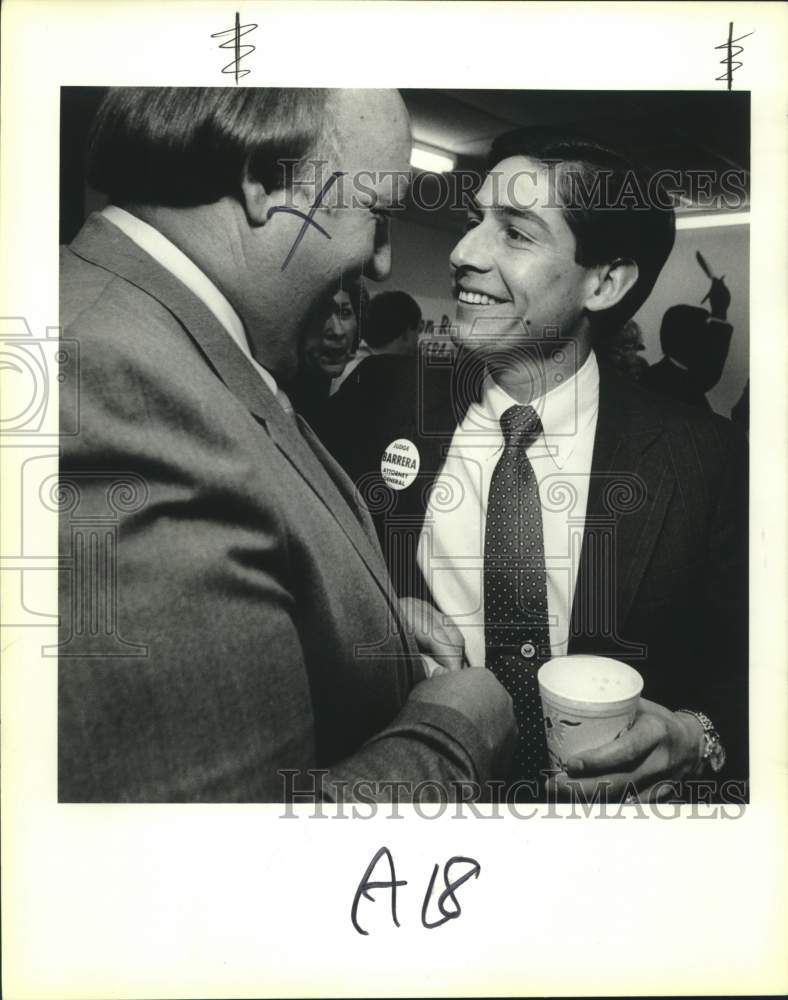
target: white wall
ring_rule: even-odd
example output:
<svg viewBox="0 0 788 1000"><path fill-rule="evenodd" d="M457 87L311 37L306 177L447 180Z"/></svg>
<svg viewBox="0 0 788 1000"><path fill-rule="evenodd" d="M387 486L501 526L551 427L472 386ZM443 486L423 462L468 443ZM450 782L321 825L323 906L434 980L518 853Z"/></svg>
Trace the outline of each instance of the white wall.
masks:
<svg viewBox="0 0 788 1000"><path fill-rule="evenodd" d="M647 360L652 363L660 359L659 328L663 314L669 306L681 303L698 305L708 289L709 282L695 260L695 250L701 251L715 274L724 276L732 297L728 318L734 328L728 359L720 382L707 396L714 409L727 416L740 395L748 376L749 352L749 226L742 225L678 231L674 248L649 299L635 317L643 331ZM422 225L410 220L396 220L392 226L392 273L386 281L369 287L372 294L384 288L396 288L408 292L419 302L425 319L433 319L437 327L444 312L453 320L454 304L450 294L449 256L459 237L458 233Z"/></svg>
<svg viewBox="0 0 788 1000"><path fill-rule="evenodd" d="M413 296L419 303L425 320L432 319L438 325L442 315L447 314L453 321L455 309L455 303L452 297L449 267L449 256L459 238L459 233L421 225L411 221L397 220L392 223L391 233L392 247L392 271L390 277L379 285L370 283L369 290L372 295L385 288L402 290Z"/></svg>

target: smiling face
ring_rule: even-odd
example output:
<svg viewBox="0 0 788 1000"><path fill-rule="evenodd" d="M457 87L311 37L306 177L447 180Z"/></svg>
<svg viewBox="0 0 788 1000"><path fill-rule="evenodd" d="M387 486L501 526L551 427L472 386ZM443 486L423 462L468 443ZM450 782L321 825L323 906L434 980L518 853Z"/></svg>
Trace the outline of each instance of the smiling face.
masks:
<svg viewBox="0 0 788 1000"><path fill-rule="evenodd" d="M558 337L578 341L580 361L587 353L590 331L585 307L598 283L597 272L575 262L576 242L552 189L554 179L546 167L519 155L502 161L486 179L469 214L465 233L450 257L457 306L455 339L458 343L489 354L516 354L518 346L540 344L545 328L558 328Z"/></svg>
<svg viewBox="0 0 788 1000"><path fill-rule="evenodd" d="M308 176L292 191L263 192L247 185L246 209L254 224L248 226L241 220L242 241L234 281L244 283L236 297L258 361L282 379L294 376L301 344L315 313L340 284L347 288L360 273L376 281L389 276L391 261L388 213L406 194L409 176L410 128L405 106L396 91L348 91L334 94L327 108L334 137L313 155L323 163L322 171ZM344 176L332 184L313 213L314 225L304 222L323 186L336 171Z"/></svg>
<svg viewBox="0 0 788 1000"><path fill-rule="evenodd" d="M328 378L335 378L340 376L349 361L357 329L357 322L349 293L341 288L333 297L327 308L319 312L303 341L303 364L314 373L319 373Z"/></svg>

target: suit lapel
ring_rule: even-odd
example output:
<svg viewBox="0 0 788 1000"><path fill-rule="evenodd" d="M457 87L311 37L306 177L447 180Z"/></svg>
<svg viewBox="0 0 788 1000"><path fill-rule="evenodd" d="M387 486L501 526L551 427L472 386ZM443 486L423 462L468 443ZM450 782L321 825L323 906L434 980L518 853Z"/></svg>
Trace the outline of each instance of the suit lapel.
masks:
<svg viewBox="0 0 788 1000"><path fill-rule="evenodd" d="M365 509L360 507L354 495L353 485L320 442L306 421L297 416L299 430L287 426L291 420L282 413L284 424L269 422L269 431L275 444L307 481L321 501L328 509L351 540L370 571L388 598L394 601L393 588L380 553L376 534ZM338 492L341 502L331 503L330 497Z"/></svg>
<svg viewBox="0 0 788 1000"><path fill-rule="evenodd" d="M358 500L353 482L323 444L306 420L299 416L297 418L302 435L308 443L311 449L336 487L345 499L351 511L355 514L367 537L377 549L378 541L373 522L365 505Z"/></svg>
<svg viewBox="0 0 788 1000"><path fill-rule="evenodd" d="M308 428L309 444L240 349L214 315L189 289L117 228L99 215L92 215L69 248L78 256L123 278L154 298L174 316L199 348L212 368L234 396L264 425L275 445L307 483L348 537L390 601L392 588L382 560L373 547L352 494L352 489L339 482L341 475Z"/></svg>
<svg viewBox="0 0 788 1000"><path fill-rule="evenodd" d="M270 391L241 350L207 306L176 278L116 227L99 215L92 215L69 248L77 255L104 269L117 274L158 301L176 318L232 393L256 416L266 418L273 404L278 406Z"/></svg>
<svg viewBox="0 0 788 1000"><path fill-rule="evenodd" d="M585 522L571 626L572 642L581 636L602 637L611 604L603 596L605 587L615 606L615 627L622 628L647 568L676 484L673 464L663 444L663 424L657 411L650 408L644 395L605 364L600 364L600 397ZM432 415L431 426L440 426L444 433L433 436L427 446L432 452L436 471L443 465L444 449L471 402L480 397L480 383L470 379L471 367L463 374L466 356L461 353L454 370L450 401L443 392L425 392L421 398L436 402L437 410ZM589 601L595 606L589 620L587 612Z"/></svg>
<svg viewBox="0 0 788 1000"><path fill-rule="evenodd" d="M607 367L600 365L600 397L582 549L572 612L572 639L593 634L600 639L605 631L603 606L615 608L614 629L621 630L647 567L675 486L675 477L671 462L662 445L663 426L658 415L645 404L640 392ZM588 619L589 602L594 610Z"/></svg>

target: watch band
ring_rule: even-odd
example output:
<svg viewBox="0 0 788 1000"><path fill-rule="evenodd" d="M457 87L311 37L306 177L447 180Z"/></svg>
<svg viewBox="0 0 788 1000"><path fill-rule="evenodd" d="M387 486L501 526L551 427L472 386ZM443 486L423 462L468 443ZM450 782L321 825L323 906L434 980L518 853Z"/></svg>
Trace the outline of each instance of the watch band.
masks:
<svg viewBox="0 0 788 1000"><path fill-rule="evenodd" d="M726 752L721 742L719 734L711 720L705 713L689 709L684 708L677 710L677 712L689 715L696 719L703 729L704 739L704 752L701 759L701 763L708 763L711 769L715 773L719 772L725 764L726 758Z"/></svg>

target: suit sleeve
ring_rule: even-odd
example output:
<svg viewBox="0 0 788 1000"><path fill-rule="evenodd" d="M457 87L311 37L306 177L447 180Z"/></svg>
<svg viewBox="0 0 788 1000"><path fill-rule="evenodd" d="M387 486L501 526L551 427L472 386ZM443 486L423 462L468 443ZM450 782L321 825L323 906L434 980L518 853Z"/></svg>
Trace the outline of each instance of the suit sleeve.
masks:
<svg viewBox="0 0 788 1000"><path fill-rule="evenodd" d="M62 441L61 477L80 502L61 511L61 616L58 719L60 801L190 802L282 801L285 785L282 770L317 766L313 689L308 674L303 620L304 582L293 569L287 538L286 512L264 499L266 471L259 452L261 432L226 391L217 392L215 377L187 343L180 355L162 345L173 330L132 328L126 315L88 320L67 332L81 341L80 434ZM391 722L335 766L323 794L334 799L342 781L407 779L412 782L484 779L491 764L484 737L462 713L438 706L408 702L406 689ZM96 603L91 582L100 578L82 571L97 560L107 567L107 604ZM124 501L115 488L122 482L136 483L137 499ZM103 336L102 322L120 327L123 338ZM62 393L63 407L76 405ZM341 706L342 689L333 692Z"/></svg>
<svg viewBox="0 0 788 1000"><path fill-rule="evenodd" d="M460 712L445 706L409 701L390 726L367 743L360 752L332 767L323 782L322 795L329 801L357 801L362 797L367 801L434 801L443 791L451 801L461 797L460 785L481 787L494 776L493 751L474 724Z"/></svg>
<svg viewBox="0 0 788 1000"><path fill-rule="evenodd" d="M699 642L698 663L690 672L683 696L686 700L675 708L684 707L705 713L718 731L727 755L725 768L719 775L720 780L746 781L748 773L748 562L747 553L748 531L748 457L745 437L732 425L725 421L725 446L721 451L716 487L710 499L710 519L706 542L706 560L702 602L697 605L700 618L697 634Z"/></svg>

